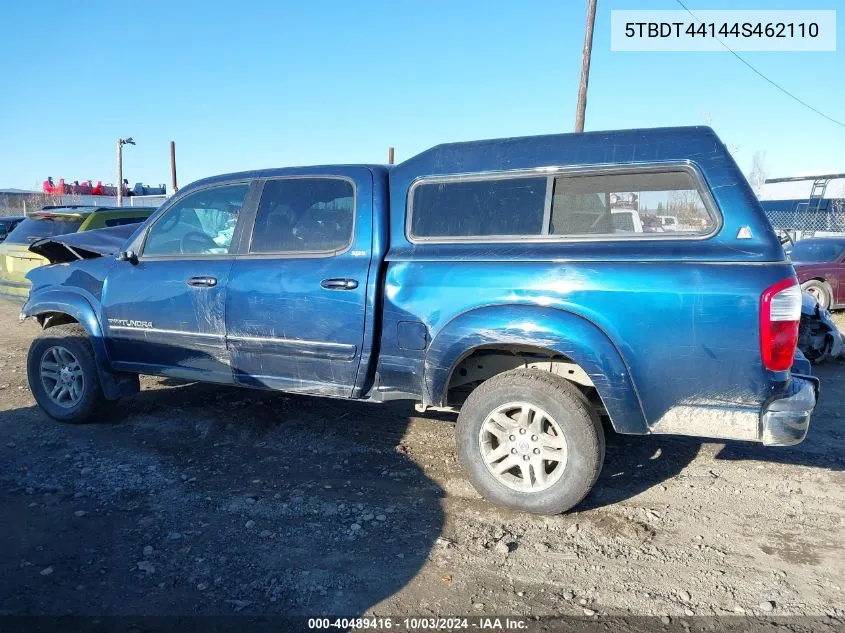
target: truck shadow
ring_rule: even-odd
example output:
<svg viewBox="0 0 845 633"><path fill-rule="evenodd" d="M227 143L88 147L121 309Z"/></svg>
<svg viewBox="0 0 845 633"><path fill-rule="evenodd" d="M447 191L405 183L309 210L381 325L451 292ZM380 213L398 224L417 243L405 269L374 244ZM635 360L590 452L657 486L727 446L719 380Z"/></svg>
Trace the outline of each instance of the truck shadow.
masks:
<svg viewBox="0 0 845 633"><path fill-rule="evenodd" d="M79 426L57 425L33 406L0 412L0 461L0 552L0 614L143 614L357 615L374 609L390 614L390 597L414 582L444 528L443 491L403 450L403 437L413 414L406 403L376 405L198 384L164 387L162 382L126 401L106 423ZM820 372L829 397L823 396L805 445L777 450L756 445L660 436L626 436L608 433L606 465L594 490L575 510L588 511L629 499L680 474L707 444L717 458L780 463L843 471L842 399L833 386L845 376L845 366L821 367ZM32 573L51 565L50 581L32 582ZM451 425L454 417L431 412L423 416Z"/></svg>
<svg viewBox="0 0 845 633"><path fill-rule="evenodd" d="M408 417L391 405L378 406L197 384L142 391L101 423L78 426L55 424L34 407L0 412L0 432L20 447L29 444L28 438L49 437L47 444L27 452L0 445L2 491L0 502L0 597L0 614L144 614L360 615L408 585L422 567L443 527L442 491L400 448ZM48 583L27 582L33 569L21 570L20 560L58 562ZM91 519L73 516L77 508L85 509Z"/></svg>
<svg viewBox="0 0 845 633"><path fill-rule="evenodd" d="M581 511L596 509L632 498L680 474L697 456L701 447L701 441L693 438L658 436L639 436L618 434L610 430L606 430L606 455L601 475L590 493L574 510Z"/></svg>
<svg viewBox="0 0 845 633"><path fill-rule="evenodd" d="M845 415L845 392L839 386L845 384L845 363L829 363L815 367L815 373L822 379L822 391L819 402L814 412L807 438L800 445L789 447L768 447L755 443L712 439L703 441L699 438L655 435L651 436L620 435L606 428L606 458L602 473L592 492L575 510L582 511L602 507L633 497L678 475L696 458L704 446L713 446L715 460L741 461L782 464L835 471L845 471L845 429L842 422Z"/></svg>

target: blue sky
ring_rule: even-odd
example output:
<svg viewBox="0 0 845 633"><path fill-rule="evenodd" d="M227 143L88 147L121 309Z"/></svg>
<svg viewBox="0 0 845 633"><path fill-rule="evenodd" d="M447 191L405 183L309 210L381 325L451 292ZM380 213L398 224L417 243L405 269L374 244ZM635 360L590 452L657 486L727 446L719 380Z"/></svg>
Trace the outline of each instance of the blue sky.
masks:
<svg viewBox="0 0 845 633"><path fill-rule="evenodd" d="M394 145L398 161L439 142L571 131L574 119L586 0L474 0L380 1L288 0L99 2L34 1L5 3L0 55L4 95L0 103L0 187L34 188L46 177L115 181L114 144L118 136L133 136L138 144L125 150L125 176L132 182L169 182L169 140L177 142L180 186L206 175L253 168L340 162L386 162L387 146ZM711 123L747 171L754 151L765 151L770 176L827 170L845 171L845 131L798 105L755 76L727 53L639 53L610 51L610 9L679 9L674 0L599 0L587 118L587 130ZM766 74L834 118L845 121L845 47L841 39L836 53L745 53L746 58ZM691 9L805 8L794 0L687 1ZM812 9L841 9L841 0L814 0Z"/></svg>

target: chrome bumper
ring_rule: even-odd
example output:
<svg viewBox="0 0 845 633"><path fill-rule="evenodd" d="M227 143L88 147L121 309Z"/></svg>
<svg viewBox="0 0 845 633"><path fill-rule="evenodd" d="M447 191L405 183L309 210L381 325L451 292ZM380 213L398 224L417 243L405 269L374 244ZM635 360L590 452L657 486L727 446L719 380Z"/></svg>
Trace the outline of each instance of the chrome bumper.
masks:
<svg viewBox="0 0 845 633"><path fill-rule="evenodd" d="M765 446L789 446L797 444L803 441L808 431L811 414L817 401L819 388L818 380L814 377L793 375L786 391L771 400L765 405L761 414L760 439Z"/></svg>

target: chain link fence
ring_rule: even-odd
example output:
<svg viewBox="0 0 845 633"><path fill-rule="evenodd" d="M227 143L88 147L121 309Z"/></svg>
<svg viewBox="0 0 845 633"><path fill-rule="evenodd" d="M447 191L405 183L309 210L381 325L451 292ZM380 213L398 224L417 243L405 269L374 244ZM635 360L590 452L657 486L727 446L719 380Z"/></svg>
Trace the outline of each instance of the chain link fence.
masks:
<svg viewBox="0 0 845 633"><path fill-rule="evenodd" d="M772 225L776 230L789 231L798 231L805 233L823 232L828 233L845 233L845 200L828 200L823 208L816 208L808 203L803 203L791 208L776 209L768 208L764 205L765 212Z"/></svg>

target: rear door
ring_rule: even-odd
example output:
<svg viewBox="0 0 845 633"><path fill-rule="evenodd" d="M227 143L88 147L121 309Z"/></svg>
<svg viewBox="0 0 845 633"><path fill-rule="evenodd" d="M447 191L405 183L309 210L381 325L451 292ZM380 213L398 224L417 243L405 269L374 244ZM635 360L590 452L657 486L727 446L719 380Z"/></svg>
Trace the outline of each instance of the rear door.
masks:
<svg viewBox="0 0 845 633"><path fill-rule="evenodd" d="M109 353L117 368L140 373L161 374L222 383L233 382L225 341L226 288L234 257L235 238L241 222L241 211L249 197L250 181L239 181L213 185L187 193L178 199L154 221L145 234L137 262L117 261L108 275L102 301Z"/></svg>
<svg viewBox="0 0 845 633"><path fill-rule="evenodd" d="M366 310L366 290L370 264L372 209L372 175L367 168L345 168L344 175L316 175L288 176L264 181L251 235L247 235L244 253L236 258L230 275L226 309L227 341L236 383L291 391L340 396L351 396L361 356Z"/></svg>

